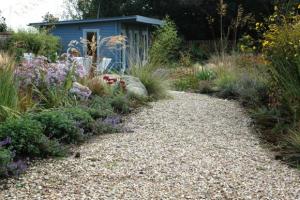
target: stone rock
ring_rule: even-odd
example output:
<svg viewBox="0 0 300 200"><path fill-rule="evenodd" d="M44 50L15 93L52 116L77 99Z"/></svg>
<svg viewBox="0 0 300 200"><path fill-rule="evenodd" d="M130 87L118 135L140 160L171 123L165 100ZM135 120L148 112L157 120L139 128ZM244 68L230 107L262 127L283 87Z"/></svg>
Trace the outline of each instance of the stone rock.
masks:
<svg viewBox="0 0 300 200"><path fill-rule="evenodd" d="M88 99L89 97L92 93L92 92L88 87L84 86L77 82L74 82L72 88L71 87L70 91L72 94L76 94L78 96L83 99Z"/></svg>
<svg viewBox="0 0 300 200"><path fill-rule="evenodd" d="M148 97L148 93L147 90L143 84L140 80L139 78L131 76L123 75L122 78L125 82L126 84L126 88L128 93L131 94L141 97L145 97L144 98Z"/></svg>

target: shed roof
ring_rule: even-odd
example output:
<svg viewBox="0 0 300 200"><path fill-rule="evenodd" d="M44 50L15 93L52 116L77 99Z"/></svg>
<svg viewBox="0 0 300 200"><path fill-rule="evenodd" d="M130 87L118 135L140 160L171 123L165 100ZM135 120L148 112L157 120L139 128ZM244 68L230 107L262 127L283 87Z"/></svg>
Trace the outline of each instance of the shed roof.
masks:
<svg viewBox="0 0 300 200"><path fill-rule="evenodd" d="M133 22L146 24L155 25L161 26L163 24L162 20L136 15L134 16L128 16L116 17L104 18L94 19L78 20L74 20L60 21L50 24L58 25L78 24L89 23L109 22L118 22L116 21L125 22ZM37 23L30 23L29 26L44 26L49 24L48 22L41 22Z"/></svg>

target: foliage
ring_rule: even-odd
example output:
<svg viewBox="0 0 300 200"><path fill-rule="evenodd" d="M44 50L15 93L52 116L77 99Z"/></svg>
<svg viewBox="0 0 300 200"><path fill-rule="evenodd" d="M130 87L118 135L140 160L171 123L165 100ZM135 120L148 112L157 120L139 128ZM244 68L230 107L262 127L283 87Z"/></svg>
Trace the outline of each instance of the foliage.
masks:
<svg viewBox="0 0 300 200"><path fill-rule="evenodd" d="M113 123L109 123L105 121L101 120L97 120L99 121L95 121L97 122L93 124L93 132L95 135L104 134L115 133L119 131L119 129L117 125L118 124Z"/></svg>
<svg viewBox="0 0 300 200"><path fill-rule="evenodd" d="M159 69L155 70L156 69L151 66L153 65L147 65L142 67L138 66L132 67L130 73L134 76L140 79L141 83L142 82L146 89L148 93L149 97L155 100L162 99L167 97L167 92L169 85L167 78L168 74L164 71Z"/></svg>
<svg viewBox="0 0 300 200"><path fill-rule="evenodd" d="M77 101L75 97L68 93L69 92L61 87L46 87L40 90L37 87L34 91L34 94L37 99L38 97L38 104L40 107L48 109L53 108L63 107L68 106L72 106L77 104Z"/></svg>
<svg viewBox="0 0 300 200"><path fill-rule="evenodd" d="M128 99L122 94L121 94L114 96L111 100L111 105L116 112L120 113L125 114L130 112L129 103Z"/></svg>
<svg viewBox="0 0 300 200"><path fill-rule="evenodd" d="M41 18L43 18L43 22L47 22L48 24L44 29L45 31L49 33L55 26L54 24L59 21L59 18L54 16L54 15L48 12Z"/></svg>
<svg viewBox="0 0 300 200"><path fill-rule="evenodd" d="M8 43L8 48L11 53L16 55L16 56L19 60L23 55L25 53L32 53L36 55L41 55L45 56L49 58L53 57L60 49L60 42L59 38L48 34L44 32L22 31L14 32Z"/></svg>
<svg viewBox="0 0 300 200"><path fill-rule="evenodd" d="M211 16L216 22L220 19L217 16L216 9L220 0L206 1L208 0L190 0L186 1L180 0L137 0L133 1L123 0L117 0L113 1L109 0L68 0L69 4L70 17L87 19L94 18L120 16L141 15L151 17L163 18L166 14L170 15L170 18L175 21L180 30L180 34L184 35L187 40L210 40L215 38L208 26L207 17ZM250 12L255 16L256 21L272 14L273 4L278 1L262 0L247 0L241 1L229 0L225 0L228 9L223 21L223 27L229 27L233 18L236 19L238 6L241 5L244 9L244 16ZM212 23L212 29L219 30L219 23ZM245 27L239 31L241 33L250 31L247 27Z"/></svg>
<svg viewBox="0 0 300 200"><path fill-rule="evenodd" d="M62 61L55 63L48 63L48 60L43 57L38 57L29 61L25 61L21 62L20 67L17 68L15 73L17 78L19 79L23 88L29 85L33 84L37 87L41 87L46 86L50 87L55 86L63 86L67 89L70 89L74 80L76 81L82 79L87 76L87 72L85 70L83 65L78 64L75 60L71 59L67 61Z"/></svg>
<svg viewBox="0 0 300 200"><path fill-rule="evenodd" d="M265 35L265 37L263 43L263 51L270 59L275 60L287 60L292 63L293 63L297 62L300 58L299 51L300 53L300 40L299 42L300 34L300 20L298 24L292 25L285 25L281 27L275 27L270 31L268 31Z"/></svg>
<svg viewBox="0 0 300 200"><path fill-rule="evenodd" d="M160 64L166 64L170 62L170 61L177 60L179 56L178 53L179 46L181 42L181 40L178 36L175 23L174 23L169 17L165 18L164 23L162 27L158 28L154 34L154 38L153 43L150 50L150 62L155 65Z"/></svg>
<svg viewBox="0 0 300 200"><path fill-rule="evenodd" d="M223 98L235 98L237 95L235 89L237 78L235 73L228 71L224 69L219 69L219 71L217 73L217 77L215 81L214 81L219 90L218 95L219 96Z"/></svg>
<svg viewBox="0 0 300 200"><path fill-rule="evenodd" d="M295 151L299 153L300 151L300 135L299 130L295 130L291 131L291 132L288 138L287 139L288 143L292 146Z"/></svg>
<svg viewBox="0 0 300 200"><path fill-rule="evenodd" d="M11 151L10 151L7 149L1 148L0 146L0 177L6 175L8 172L8 167L9 165L12 161L13 157Z"/></svg>
<svg viewBox="0 0 300 200"><path fill-rule="evenodd" d="M9 117L14 116L18 114L18 88L17 83L14 77L14 63L11 57L10 58L7 54L1 53L0 54L0 121L2 121Z"/></svg>
<svg viewBox="0 0 300 200"><path fill-rule="evenodd" d="M91 116L95 119L101 118L103 119L109 116L115 115L114 114L114 110L111 104L111 98L109 97L104 97L96 96L88 103L89 108L88 110Z"/></svg>
<svg viewBox="0 0 300 200"><path fill-rule="evenodd" d="M95 77L95 78L88 80L87 86L89 87L92 92L92 94L100 96L104 96L109 95L112 93L112 90L110 86L100 77Z"/></svg>
<svg viewBox="0 0 300 200"><path fill-rule="evenodd" d="M190 55L192 60L195 61L200 61L200 62L208 59L208 52L204 51L200 46L195 43L193 43L189 50Z"/></svg>
<svg viewBox="0 0 300 200"><path fill-rule="evenodd" d="M0 34L2 32L6 32L8 28L6 22L6 17L5 19L2 15L1 17L1 10L0 13Z"/></svg>
<svg viewBox="0 0 300 200"><path fill-rule="evenodd" d="M181 67L190 67L192 66L192 62L191 55L189 52L180 52L180 56L179 63Z"/></svg>
<svg viewBox="0 0 300 200"><path fill-rule="evenodd" d="M71 119L77 122L77 126L80 128L84 129L86 131L90 131L92 126L92 124L94 121L89 112L85 110L81 107L73 107L71 108L65 108L61 111L64 113Z"/></svg>
<svg viewBox="0 0 300 200"><path fill-rule="evenodd" d="M258 20L254 25L249 26L251 31L245 34L240 40L240 44L239 46L242 52L259 52L263 51L268 52L269 47L274 45L274 42L281 43L283 38L279 38L281 37L276 35L279 34L279 30L283 30L287 31L288 27L289 27L296 23L300 21L299 12L299 2L294 0L289 0L285 1L274 1L273 8L271 10L273 13L266 16L262 19ZM276 49L279 50L276 54L280 53L280 49ZM281 52L283 56L286 54ZM293 44L289 47L292 48Z"/></svg>
<svg viewBox="0 0 300 200"><path fill-rule="evenodd" d="M21 156L38 157L44 157L50 155L54 155L58 152L51 147L55 147L53 146L60 147L54 143L56 141L50 141L44 134L44 128L42 124L35 120L27 118L21 118L17 119L9 119L0 125L0 140L3 140L7 138L11 138L11 143L8 147L11 151L15 151L17 155Z"/></svg>
<svg viewBox="0 0 300 200"><path fill-rule="evenodd" d="M197 73L196 75L197 79L201 80L202 81L204 80L209 81L214 79L215 77L215 75L213 71L208 69L206 69L202 67L202 70Z"/></svg>
<svg viewBox="0 0 300 200"><path fill-rule="evenodd" d="M32 119L39 121L45 128L45 135L51 139L56 139L59 141L66 143L75 143L83 141L83 136L84 130L79 127L78 128L75 120L74 120L65 113L58 110L54 110L52 111L44 111L40 113L34 114L32 115Z"/></svg>
<svg viewBox="0 0 300 200"><path fill-rule="evenodd" d="M199 85L199 81L195 75L193 74L187 74L174 81L174 86L176 90L182 91L197 90Z"/></svg>

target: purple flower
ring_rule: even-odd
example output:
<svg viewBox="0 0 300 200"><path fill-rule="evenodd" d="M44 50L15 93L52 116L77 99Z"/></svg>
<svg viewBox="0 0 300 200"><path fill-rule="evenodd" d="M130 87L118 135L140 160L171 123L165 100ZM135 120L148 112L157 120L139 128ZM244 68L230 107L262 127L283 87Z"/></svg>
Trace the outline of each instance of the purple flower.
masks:
<svg viewBox="0 0 300 200"><path fill-rule="evenodd" d="M2 147L6 145L11 144L12 141L10 137L8 137L4 140L2 141L0 141L0 147Z"/></svg>
<svg viewBox="0 0 300 200"><path fill-rule="evenodd" d="M112 117L108 117L102 122L109 125L112 125L114 127L121 123L121 117L119 116L110 116Z"/></svg>
<svg viewBox="0 0 300 200"><path fill-rule="evenodd" d="M19 175L27 169L27 167L26 163L22 160L18 160L16 161L11 163L7 166L8 170L9 171L13 173L15 175Z"/></svg>

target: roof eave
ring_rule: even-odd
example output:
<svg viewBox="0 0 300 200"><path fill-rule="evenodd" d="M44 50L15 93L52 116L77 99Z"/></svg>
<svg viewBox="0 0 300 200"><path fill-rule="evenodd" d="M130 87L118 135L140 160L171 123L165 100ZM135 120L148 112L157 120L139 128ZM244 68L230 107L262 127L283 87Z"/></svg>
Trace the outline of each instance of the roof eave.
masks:
<svg viewBox="0 0 300 200"><path fill-rule="evenodd" d="M129 21L135 22L147 24L156 25L160 26L164 23L160 20L137 15L135 16L121 17L105 18L99 19L81 20L76 20L70 21L72 20L66 21L61 21L54 23L49 23L45 22L39 23L31 23L27 25L29 26L38 27L42 26L53 25L66 25L77 24L88 23L111 22L116 21L131 22Z"/></svg>

